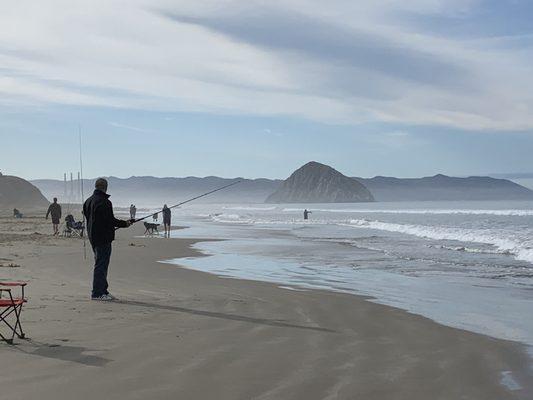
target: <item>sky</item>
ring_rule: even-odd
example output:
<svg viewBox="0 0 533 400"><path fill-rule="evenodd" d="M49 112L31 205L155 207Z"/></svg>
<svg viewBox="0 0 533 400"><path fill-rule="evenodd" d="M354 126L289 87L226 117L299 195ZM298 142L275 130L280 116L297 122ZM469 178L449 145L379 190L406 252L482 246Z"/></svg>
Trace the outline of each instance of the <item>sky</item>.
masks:
<svg viewBox="0 0 533 400"><path fill-rule="evenodd" d="M349 176L371 177L376 175L416 177L440 173L459 176L533 172L533 2L526 0L339 0L321 1L301 0L265 1L95 0L77 3L69 0L15 1L0 0L0 171L29 179L44 178L62 179L64 172L79 172L79 135L81 131L84 176L202 176L286 178L297 167L311 160L327 163Z"/></svg>

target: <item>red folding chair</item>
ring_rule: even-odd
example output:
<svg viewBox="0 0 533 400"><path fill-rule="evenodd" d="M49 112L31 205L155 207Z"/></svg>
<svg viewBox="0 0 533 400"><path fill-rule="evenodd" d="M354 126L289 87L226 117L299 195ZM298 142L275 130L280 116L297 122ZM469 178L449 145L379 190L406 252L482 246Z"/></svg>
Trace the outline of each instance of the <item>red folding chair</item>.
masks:
<svg viewBox="0 0 533 400"><path fill-rule="evenodd" d="M0 281L0 323L2 322L9 328L11 337L9 339L9 335L4 336L0 330L0 338L10 344L13 344L13 340L15 335L22 339L26 337L22 329L22 328L20 319L23 305L26 301L24 289L27 284L26 282L16 282ZM16 287L20 288L21 297L14 297L12 291ZM5 292L7 295L3 296Z"/></svg>

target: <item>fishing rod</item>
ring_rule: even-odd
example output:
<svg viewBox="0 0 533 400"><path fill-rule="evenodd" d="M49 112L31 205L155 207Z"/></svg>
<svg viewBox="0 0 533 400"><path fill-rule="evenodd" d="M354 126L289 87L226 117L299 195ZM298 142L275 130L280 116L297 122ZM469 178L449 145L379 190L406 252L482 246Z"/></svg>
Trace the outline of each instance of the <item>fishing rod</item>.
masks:
<svg viewBox="0 0 533 400"><path fill-rule="evenodd" d="M83 173L83 169L82 146L82 136L81 125L78 125L79 141L79 151L80 173L80 179L81 201L82 208L83 210L84 200L84 192ZM84 231L83 238L83 245L84 259L88 258L87 257L86 242L86 235ZM82 210L83 226L85 229L86 223L85 216Z"/></svg>
<svg viewBox="0 0 533 400"><path fill-rule="evenodd" d="M170 209L178 207L185 204L201 198L222 190L238 184L242 182L242 180L241 180L228 184L213 190L176 204L170 207L167 207ZM134 223L142 221L146 219L154 216L162 212L163 211L159 211L141 218L137 219L130 220L131 223Z"/></svg>

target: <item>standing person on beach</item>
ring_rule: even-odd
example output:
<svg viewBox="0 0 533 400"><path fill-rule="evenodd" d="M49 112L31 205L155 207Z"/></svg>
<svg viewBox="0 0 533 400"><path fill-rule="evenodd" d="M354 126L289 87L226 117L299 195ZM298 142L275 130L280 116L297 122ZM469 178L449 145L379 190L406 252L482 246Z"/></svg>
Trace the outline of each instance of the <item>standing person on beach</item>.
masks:
<svg viewBox="0 0 533 400"><path fill-rule="evenodd" d="M306 208L304 211L304 220L308 220L309 216L309 214L313 213L312 212L307 210Z"/></svg>
<svg viewBox="0 0 533 400"><path fill-rule="evenodd" d="M131 204L130 209L130 219L133 220L135 219L136 213L136 206L133 204Z"/></svg>
<svg viewBox="0 0 533 400"><path fill-rule="evenodd" d="M107 273L112 249L112 242L115 238L115 227L123 228L131 226L131 221L119 220L114 217L113 208L112 204L107 193L108 183L104 178L98 178L95 183L95 189L93 195L86 200L83 206L83 213L87 222L87 231L89 239L93 249L95 260L93 279L92 300L109 301L116 299L108 291Z"/></svg>
<svg viewBox="0 0 533 400"><path fill-rule="evenodd" d="M167 207L166 203L162 210L164 228L165 232L165 237L170 237L171 217L171 209Z"/></svg>
<svg viewBox="0 0 533 400"><path fill-rule="evenodd" d="M62 211L61 207L57 202L57 198L53 197L53 202L49 207L45 218L48 219L49 214L51 217L52 222L53 226L53 235L59 235L59 225L62 213Z"/></svg>

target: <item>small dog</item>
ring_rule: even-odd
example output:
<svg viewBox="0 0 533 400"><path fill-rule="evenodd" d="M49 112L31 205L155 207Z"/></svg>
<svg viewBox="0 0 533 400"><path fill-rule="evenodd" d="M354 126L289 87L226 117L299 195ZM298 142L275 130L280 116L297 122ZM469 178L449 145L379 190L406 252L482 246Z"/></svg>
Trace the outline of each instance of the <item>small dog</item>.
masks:
<svg viewBox="0 0 533 400"><path fill-rule="evenodd" d="M145 236L147 233L152 235L156 233L160 234L159 233L158 228L159 224L144 222L144 226L146 229L144 233Z"/></svg>

